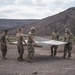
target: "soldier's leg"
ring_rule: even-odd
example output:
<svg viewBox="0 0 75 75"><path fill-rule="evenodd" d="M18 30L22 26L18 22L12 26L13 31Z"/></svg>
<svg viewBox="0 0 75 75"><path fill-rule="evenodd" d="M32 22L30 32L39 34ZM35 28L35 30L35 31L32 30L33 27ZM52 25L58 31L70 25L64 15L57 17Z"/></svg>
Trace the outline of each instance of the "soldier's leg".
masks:
<svg viewBox="0 0 75 75"><path fill-rule="evenodd" d="M20 55L21 51L20 50L20 46L17 46L19 55L18 57L18 61L20 59Z"/></svg>
<svg viewBox="0 0 75 75"><path fill-rule="evenodd" d="M30 58L31 50L31 43L28 43L27 48L28 46L28 57L27 61L30 62Z"/></svg>
<svg viewBox="0 0 75 75"><path fill-rule="evenodd" d="M54 57L57 53L57 50L58 46L55 46L54 49Z"/></svg>
<svg viewBox="0 0 75 75"><path fill-rule="evenodd" d="M20 54L20 50L19 46L17 46L18 50L19 55Z"/></svg>
<svg viewBox="0 0 75 75"><path fill-rule="evenodd" d="M72 46L73 45L69 44L68 49L68 57L71 57L71 54Z"/></svg>
<svg viewBox="0 0 75 75"><path fill-rule="evenodd" d="M5 57L4 54L4 48L1 48L2 54L3 59Z"/></svg>
<svg viewBox="0 0 75 75"><path fill-rule="evenodd" d="M20 55L21 60L23 60L24 48L22 47Z"/></svg>
<svg viewBox="0 0 75 75"><path fill-rule="evenodd" d="M5 57L7 53L7 46L5 46L5 55L4 53Z"/></svg>
<svg viewBox="0 0 75 75"><path fill-rule="evenodd" d="M23 57L24 49L22 44L19 48L20 48L19 60L23 60Z"/></svg>
<svg viewBox="0 0 75 75"><path fill-rule="evenodd" d="M34 55L34 49L30 54L30 59L31 61Z"/></svg>
<svg viewBox="0 0 75 75"><path fill-rule="evenodd" d="M28 53L28 60L30 56L30 50L31 48L30 43L27 43Z"/></svg>
<svg viewBox="0 0 75 75"><path fill-rule="evenodd" d="M2 53L2 57L5 58L5 50L6 50L5 46L2 45L1 48Z"/></svg>
<svg viewBox="0 0 75 75"><path fill-rule="evenodd" d="M28 55L28 62L32 62L31 61L34 55L34 48L32 44L30 47L30 49Z"/></svg>
<svg viewBox="0 0 75 75"><path fill-rule="evenodd" d="M67 50L67 45L65 45L64 48L64 58L66 58Z"/></svg>
<svg viewBox="0 0 75 75"><path fill-rule="evenodd" d="M53 44L51 47L51 56L53 56Z"/></svg>
<svg viewBox="0 0 75 75"><path fill-rule="evenodd" d="M30 57L31 51L28 51L28 59L30 59Z"/></svg>
<svg viewBox="0 0 75 75"><path fill-rule="evenodd" d="M3 58L3 46L1 44L1 48L2 56Z"/></svg>
<svg viewBox="0 0 75 75"><path fill-rule="evenodd" d="M68 57L71 57L71 50L68 49Z"/></svg>

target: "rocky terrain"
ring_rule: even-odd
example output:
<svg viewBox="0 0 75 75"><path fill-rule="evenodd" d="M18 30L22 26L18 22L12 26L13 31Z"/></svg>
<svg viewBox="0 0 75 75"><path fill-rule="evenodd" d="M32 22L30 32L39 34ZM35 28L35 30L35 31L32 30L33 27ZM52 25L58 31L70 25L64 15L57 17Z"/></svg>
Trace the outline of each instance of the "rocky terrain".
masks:
<svg viewBox="0 0 75 75"><path fill-rule="evenodd" d="M17 46L13 45L8 45L8 51L6 57L8 58L7 60L3 60L1 55L1 51L0 54L0 75L75 75L75 45L73 45L72 56L69 60L68 58L65 59L61 56L63 56L63 47L64 47L63 45L59 46L57 55L55 56L57 57L51 57L50 54L50 46L45 46L42 48L35 48L35 54L33 60L33 62L31 63L27 62L27 47L25 47L24 54L24 61L18 61L17 58L18 57Z"/></svg>

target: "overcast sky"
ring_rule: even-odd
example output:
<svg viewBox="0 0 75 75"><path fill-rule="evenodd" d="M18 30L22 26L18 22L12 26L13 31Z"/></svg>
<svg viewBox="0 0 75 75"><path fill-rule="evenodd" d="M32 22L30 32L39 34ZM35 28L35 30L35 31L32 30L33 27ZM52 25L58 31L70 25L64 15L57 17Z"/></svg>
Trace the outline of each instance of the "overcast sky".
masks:
<svg viewBox="0 0 75 75"><path fill-rule="evenodd" d="M65 10L71 7L75 7L75 0L0 0L0 19L4 19L2 18L7 19L40 19L53 15Z"/></svg>

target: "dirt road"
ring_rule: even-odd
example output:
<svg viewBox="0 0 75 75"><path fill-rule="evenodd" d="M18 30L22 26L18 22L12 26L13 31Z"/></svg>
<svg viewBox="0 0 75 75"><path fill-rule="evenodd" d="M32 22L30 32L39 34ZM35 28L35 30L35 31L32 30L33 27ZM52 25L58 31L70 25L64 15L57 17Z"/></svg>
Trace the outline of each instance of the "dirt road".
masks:
<svg viewBox="0 0 75 75"><path fill-rule="evenodd" d="M75 53L74 48L75 50L75 45L73 45L72 56L70 59L65 59L61 56L63 56L63 46L59 46L58 51L58 53L56 57L50 57L50 47L36 48L35 49L35 55L33 61L33 63L28 63L27 60L27 50L25 47L24 58L25 60L20 62L20 61L17 60L18 55L17 48L16 46L12 45L8 45L8 52L6 56L8 59L9 60L3 60L1 56L1 51L0 54L0 75L35 75L32 73L36 72L36 75L75 75L75 55L74 55Z"/></svg>

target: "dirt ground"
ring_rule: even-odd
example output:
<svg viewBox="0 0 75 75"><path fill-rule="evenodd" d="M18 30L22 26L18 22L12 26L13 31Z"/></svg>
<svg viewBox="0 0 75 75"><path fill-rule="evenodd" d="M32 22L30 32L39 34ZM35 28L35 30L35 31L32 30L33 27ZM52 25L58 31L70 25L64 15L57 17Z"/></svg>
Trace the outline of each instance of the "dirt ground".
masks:
<svg viewBox="0 0 75 75"><path fill-rule="evenodd" d="M75 75L75 52L74 48L75 50L75 45L73 45L72 56L70 59L65 59L61 56L63 56L63 49L64 49L63 45L61 46L59 46L57 56L55 57L50 57L50 48L49 46L45 46L42 48L35 48L35 53L34 58L32 63L28 63L27 60L27 49L25 46L24 57L24 61L18 61L17 59L18 55L17 48L15 45L8 45L8 51L6 57L8 58L7 60L3 60L1 54L1 50L0 53L0 75ZM35 72L36 72L36 74L32 74Z"/></svg>

